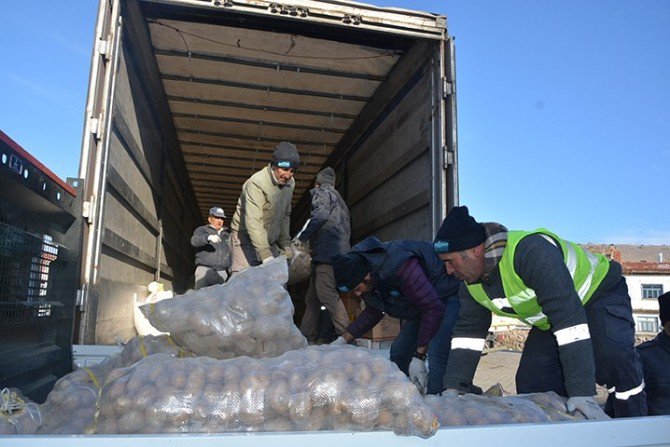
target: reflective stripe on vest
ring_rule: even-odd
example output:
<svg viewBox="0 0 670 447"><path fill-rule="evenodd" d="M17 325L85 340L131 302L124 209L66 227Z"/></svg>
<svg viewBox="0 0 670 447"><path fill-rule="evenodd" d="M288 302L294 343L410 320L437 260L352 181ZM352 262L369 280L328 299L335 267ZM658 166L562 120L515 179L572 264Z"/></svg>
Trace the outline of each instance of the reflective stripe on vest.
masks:
<svg viewBox="0 0 670 447"><path fill-rule="evenodd" d="M543 312L537 301L537 297L534 290L525 285L514 269L514 256L518 243L525 237L532 234L540 234L555 246L560 247L563 254L564 262L573 280L573 284L582 304L586 304L602 281L609 269L609 262L602 254L594 255L571 242L563 240L546 229L540 229L531 232L519 231L509 231L507 245L499 264L500 273L505 297L490 299L480 284L467 285L469 292L478 303L500 316L515 318L546 331L551 327L547 317ZM515 312L504 312L503 307L511 308Z"/></svg>

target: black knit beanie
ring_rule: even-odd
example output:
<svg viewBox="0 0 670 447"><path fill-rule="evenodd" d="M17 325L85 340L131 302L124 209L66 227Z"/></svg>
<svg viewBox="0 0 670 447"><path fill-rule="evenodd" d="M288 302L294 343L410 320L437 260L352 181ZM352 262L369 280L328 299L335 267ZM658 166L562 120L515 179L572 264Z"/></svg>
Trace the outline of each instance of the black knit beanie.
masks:
<svg viewBox="0 0 670 447"><path fill-rule="evenodd" d="M328 185L335 186L336 174L334 170L330 167L326 167L326 168L319 172L316 176L315 181L321 185Z"/></svg>
<svg viewBox="0 0 670 447"><path fill-rule="evenodd" d="M358 286L369 272L369 268L365 259L362 255L355 253L349 253L344 255L336 255L331 258L334 275L338 290L342 292L349 292Z"/></svg>
<svg viewBox="0 0 670 447"><path fill-rule="evenodd" d="M296 146L289 142L283 141L276 146L272 155L271 163L275 166L287 169L290 168L297 169L300 160Z"/></svg>
<svg viewBox="0 0 670 447"><path fill-rule="evenodd" d="M661 323L664 327L666 322L670 321L670 292L666 292L658 297L659 307L659 315Z"/></svg>
<svg viewBox="0 0 670 447"><path fill-rule="evenodd" d="M482 243L486 238L486 232L483 225L475 221L470 215L466 206L462 206L452 208L444 220L437 233L434 243L434 249L438 254L443 253L459 252L476 246Z"/></svg>

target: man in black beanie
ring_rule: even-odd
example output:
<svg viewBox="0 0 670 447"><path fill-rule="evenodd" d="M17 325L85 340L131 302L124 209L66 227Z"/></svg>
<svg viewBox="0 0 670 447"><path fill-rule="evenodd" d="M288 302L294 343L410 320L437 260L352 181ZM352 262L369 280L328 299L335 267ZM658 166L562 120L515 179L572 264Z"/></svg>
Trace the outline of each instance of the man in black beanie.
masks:
<svg viewBox="0 0 670 447"><path fill-rule="evenodd" d="M653 339L636 346L641 358L645 381L648 411L648 415L670 415L670 291L659 296L659 316L663 330Z"/></svg>
<svg viewBox="0 0 670 447"><path fill-rule="evenodd" d="M311 191L311 216L294 240L295 245L305 246L309 241L312 257L312 269L310 283L305 299L306 309L299 329L310 342L316 342L321 305L327 309L337 335L342 335L349 323L349 317L336 288L331 261L331 257L349 252L351 230L349 209L339 193L335 188L336 174L332 168L327 167L316 174L315 186Z"/></svg>
<svg viewBox="0 0 670 447"><path fill-rule="evenodd" d="M372 329L386 315L404 320L402 329L390 348L390 358L417 386L423 393L436 394L443 391L443 378L448 359L452 330L458 315L459 304L457 295L460 281L446 273L430 242L405 240L382 242L375 237L368 237L354 246L347 255L338 255L333 258L333 268L337 287L342 292L350 292L362 299L366 307L333 344L350 343ZM430 369L424 363L428 357Z"/></svg>
<svg viewBox="0 0 670 447"><path fill-rule="evenodd" d="M500 224L476 222L469 214L467 207L455 207L448 214L438 231L434 243L434 249L444 264L445 270L464 280L459 292L461 309L453 335L450 358L445 375L445 386L451 393L463 391L474 375L494 313L501 316L518 319L532 326L526 341L516 376L517 393L528 393L552 391L567 397L567 410L571 412L578 410L591 420L606 417L595 400L597 382L607 387L610 392L606 409L612 417L644 416L647 412L644 382L639 358L634 349L635 335L630 298L620 264L599 255L595 255L545 229L530 231L509 231Z"/></svg>
<svg viewBox="0 0 670 447"><path fill-rule="evenodd" d="M231 274L235 274L246 268L266 262L283 253L289 257L292 253L291 239L289 235L291 204L295 183L293 176L299 164L299 154L294 144L285 141L279 143L274 150L269 165L251 176L244 184L231 223L231 251L232 259Z"/></svg>

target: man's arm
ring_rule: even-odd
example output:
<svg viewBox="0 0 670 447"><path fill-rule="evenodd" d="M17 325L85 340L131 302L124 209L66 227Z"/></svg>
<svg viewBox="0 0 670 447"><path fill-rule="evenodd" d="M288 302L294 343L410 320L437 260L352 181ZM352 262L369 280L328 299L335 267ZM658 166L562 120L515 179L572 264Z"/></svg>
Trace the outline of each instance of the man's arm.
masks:
<svg viewBox="0 0 670 447"><path fill-rule="evenodd" d="M303 242L307 242L311 237L315 233L326 223L333 209L330 198L328 196L321 188L317 188L312 192L311 209L311 214L310 219L306 227L299 233L298 238Z"/></svg>
<svg viewBox="0 0 670 447"><path fill-rule="evenodd" d="M468 291L466 285L462 283L459 292L460 309L458 319L452 334L451 350L445 373L444 384L445 388L457 389L463 392L467 392L471 384L484 347L486 338L492 319L491 312L474 300Z"/></svg>
<svg viewBox="0 0 670 447"><path fill-rule="evenodd" d="M269 246L268 235L263 223L263 206L265 202L265 195L261 187L253 182L249 181L245 184L242 196L242 204L244 224L251 242L255 249L260 260L274 256Z"/></svg>
<svg viewBox="0 0 670 447"><path fill-rule="evenodd" d="M442 322L446 306L440 299L437 292L425 273L417 257L411 257L404 262L399 268L396 274L400 289L404 296L417 307L421 310L421 318L417 340L417 351L424 353L428 344L438 330Z"/></svg>
<svg viewBox="0 0 670 447"><path fill-rule="evenodd" d="M564 262L560 246L554 244L541 235L535 234L526 237L519 242L516 250L514 262L516 271L525 284L535 291L538 302L551 325L551 329L558 343L559 358L562 365L566 389L568 396L592 396L596 394L595 383L595 366L593 352L585 309L575 289L573 280Z"/></svg>
<svg viewBox="0 0 670 447"><path fill-rule="evenodd" d="M359 338L374 327L383 318L384 314L383 312L371 306L366 306L365 308L351 324L347 327L346 332L352 335L355 339Z"/></svg>
<svg viewBox="0 0 670 447"><path fill-rule="evenodd" d="M208 235L205 229L206 228L202 226L195 229L191 239L191 244L194 248L198 248L203 247L208 244L207 239Z"/></svg>

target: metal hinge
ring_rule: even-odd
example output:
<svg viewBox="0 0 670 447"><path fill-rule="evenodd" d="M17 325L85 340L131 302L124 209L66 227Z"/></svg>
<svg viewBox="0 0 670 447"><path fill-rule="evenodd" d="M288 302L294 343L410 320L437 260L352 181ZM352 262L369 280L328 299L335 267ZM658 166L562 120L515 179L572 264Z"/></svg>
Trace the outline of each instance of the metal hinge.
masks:
<svg viewBox="0 0 670 447"><path fill-rule="evenodd" d="M97 41L96 48L97 52L101 55L107 60L109 60L111 52L111 49L110 40L102 40L102 39Z"/></svg>
<svg viewBox="0 0 670 447"><path fill-rule="evenodd" d="M454 151L450 150L445 144L442 149L443 152L444 166L442 167L446 168L451 165L455 164L455 155Z"/></svg>
<svg viewBox="0 0 670 447"><path fill-rule="evenodd" d="M445 100L448 96L453 94L453 83L448 81L447 78L443 77L442 80L442 95Z"/></svg>
<svg viewBox="0 0 670 447"><path fill-rule="evenodd" d="M98 141L101 137L102 131L102 119L100 118L91 118L88 125L88 129L90 133L94 134L95 137Z"/></svg>
<svg viewBox="0 0 670 447"><path fill-rule="evenodd" d="M271 13L276 14L287 15L295 17L300 17L304 18L309 16L309 10L308 8L292 6L293 5L286 5L278 3L271 3L268 7L268 9Z"/></svg>
<svg viewBox="0 0 670 447"><path fill-rule="evenodd" d="M78 289L76 292L76 305L81 309L79 310L85 311L84 306L86 302L87 298L87 293L88 289L86 288L81 288L83 289Z"/></svg>
<svg viewBox="0 0 670 447"><path fill-rule="evenodd" d="M91 196L91 198L89 201L85 201L83 202L82 213L82 217L86 218L87 223L92 224L93 222L93 212L95 201L95 196Z"/></svg>

